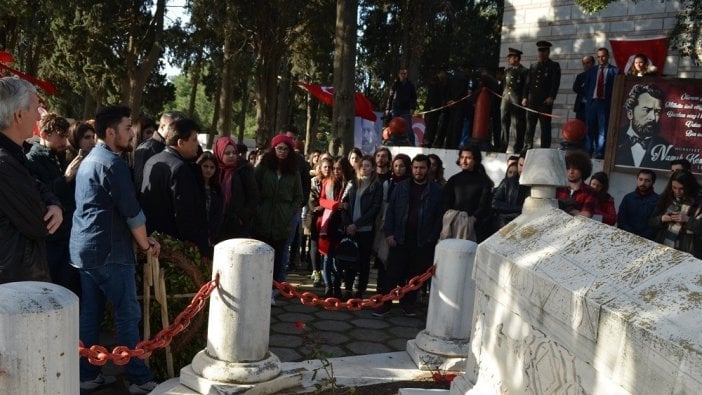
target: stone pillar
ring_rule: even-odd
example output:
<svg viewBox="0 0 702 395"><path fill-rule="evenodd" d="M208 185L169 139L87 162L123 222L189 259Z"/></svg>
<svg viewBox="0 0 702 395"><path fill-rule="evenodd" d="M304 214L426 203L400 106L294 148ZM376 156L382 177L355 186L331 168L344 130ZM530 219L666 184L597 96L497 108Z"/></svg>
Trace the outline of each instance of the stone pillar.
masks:
<svg viewBox="0 0 702 395"><path fill-rule="evenodd" d="M79 305L77 296L67 289L54 284L41 282L15 282L0 285L0 374L0 392L10 394L63 394L70 395L79 393L79 356L78 352L79 334Z"/></svg>
<svg viewBox="0 0 702 395"><path fill-rule="evenodd" d="M531 186L531 194L525 201L522 210L522 214L526 214L551 208L558 208L558 203L555 197L555 192L557 187L568 185L566 174L566 169L564 152L557 149L540 149L528 149L525 159L524 169L520 177L520 184Z"/></svg>
<svg viewBox="0 0 702 395"><path fill-rule="evenodd" d="M251 239L232 239L217 244L214 251L213 274L219 273L219 287L211 294L208 325L207 348L195 355L192 364L181 369L180 383L202 394L235 393L256 387L260 392L271 393L296 384L295 378L281 377L281 363L278 357L269 352L270 304L274 251L267 244Z"/></svg>
<svg viewBox="0 0 702 395"><path fill-rule="evenodd" d="M475 289L475 281L471 278L477 245L474 241L447 239L440 241L436 248L435 259L437 266L436 271L432 279L426 328L413 339L407 342L407 351L420 370L437 370L464 371L469 348Z"/></svg>

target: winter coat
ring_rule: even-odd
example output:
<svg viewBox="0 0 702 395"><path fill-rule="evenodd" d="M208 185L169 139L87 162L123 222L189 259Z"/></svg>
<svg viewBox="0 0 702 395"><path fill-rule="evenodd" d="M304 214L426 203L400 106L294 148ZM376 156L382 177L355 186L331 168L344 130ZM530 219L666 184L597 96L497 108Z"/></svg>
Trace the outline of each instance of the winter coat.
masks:
<svg viewBox="0 0 702 395"><path fill-rule="evenodd" d="M300 176L298 171L288 174L284 174L279 178L275 169L259 164L254 171L255 178L259 189L260 197L256 211L255 232L260 239L278 241L287 239L292 218L298 211L304 201Z"/></svg>

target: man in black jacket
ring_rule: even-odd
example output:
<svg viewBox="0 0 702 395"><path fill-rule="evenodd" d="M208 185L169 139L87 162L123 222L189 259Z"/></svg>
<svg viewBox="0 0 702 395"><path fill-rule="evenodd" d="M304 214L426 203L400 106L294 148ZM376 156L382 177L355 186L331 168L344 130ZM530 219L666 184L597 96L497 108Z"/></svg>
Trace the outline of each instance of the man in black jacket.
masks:
<svg viewBox="0 0 702 395"><path fill-rule="evenodd" d="M33 175L46 185L59 199L63 208L63 222L55 233L47 237L47 258L52 282L67 288L76 294L80 296L80 277L78 271L70 265L69 239L72 222L72 216L75 209L75 175L84 156L80 153L69 164L66 160L66 153L68 146L69 123L66 119L54 113L48 113L43 116L39 124L39 133L40 141L32 146L27 156L28 165Z"/></svg>
<svg viewBox="0 0 702 395"><path fill-rule="evenodd" d="M164 112L160 119L158 128L153 134L151 138L144 141L134 150L134 160L133 169L134 183L138 196L143 179L144 166L151 157L163 151L166 146L166 136L167 130L170 124L176 121L184 118L184 114L177 111L171 112Z"/></svg>
<svg viewBox="0 0 702 395"><path fill-rule="evenodd" d="M212 256L209 248L203 185L199 169L191 162L197 155L199 144L197 138L199 127L192 119L181 119L170 124L167 129L165 142L167 146L163 151L153 156L145 163L140 202L147 220L146 225L149 232L158 231L182 240L193 242L204 256Z"/></svg>
<svg viewBox="0 0 702 395"><path fill-rule="evenodd" d="M409 132L408 136L411 143L414 147L415 142L411 127L412 123L412 115L416 108L417 97L415 85L408 79L408 73L407 69L401 69L398 74L398 78L392 86L386 103L385 112L388 117L395 117L399 116L404 118L409 126Z"/></svg>
<svg viewBox="0 0 702 395"><path fill-rule="evenodd" d="M32 136L33 129L39 119L39 100L34 87L24 80L8 77L0 78L0 107L10 110L0 113L0 252L0 283L20 281L50 281L46 252L46 235L56 232L63 220L62 209L58 200L48 189L31 175L23 149L23 142Z"/></svg>

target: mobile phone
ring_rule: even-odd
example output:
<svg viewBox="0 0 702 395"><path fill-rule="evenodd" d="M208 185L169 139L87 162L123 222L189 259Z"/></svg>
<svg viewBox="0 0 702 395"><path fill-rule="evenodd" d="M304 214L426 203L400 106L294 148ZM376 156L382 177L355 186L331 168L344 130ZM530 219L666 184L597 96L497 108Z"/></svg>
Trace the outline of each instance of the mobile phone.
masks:
<svg viewBox="0 0 702 395"><path fill-rule="evenodd" d="M79 149L78 153L78 157L79 156L81 157L85 155L85 153L83 149Z"/></svg>

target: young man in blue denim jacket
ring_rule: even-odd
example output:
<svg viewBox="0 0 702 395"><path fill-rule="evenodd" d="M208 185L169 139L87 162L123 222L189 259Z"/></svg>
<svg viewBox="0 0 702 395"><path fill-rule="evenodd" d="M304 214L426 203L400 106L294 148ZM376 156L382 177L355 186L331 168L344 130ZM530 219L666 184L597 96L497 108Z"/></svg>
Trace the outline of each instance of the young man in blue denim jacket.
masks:
<svg viewBox="0 0 702 395"><path fill-rule="evenodd" d="M133 348L141 340L138 325L141 319L141 311L136 295L135 270L136 262L133 249L133 241L145 252L158 256L160 249L158 242L146 235L145 218L136 198L127 163L119 155L131 150L133 137L129 109L125 107L106 107L97 112L95 119L98 143L80 165L76 179L76 209L74 213L70 242L71 262L80 271L82 291L80 311L80 337L85 347L97 344L106 300L114 307L117 344ZM152 374L141 359L132 358L125 368L131 383L130 393L148 393L157 385ZM114 382L115 378L101 375L99 366L93 366L84 357L80 362L81 390L93 390Z"/></svg>

